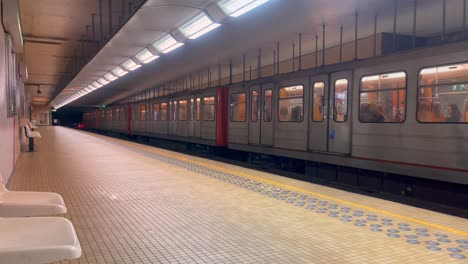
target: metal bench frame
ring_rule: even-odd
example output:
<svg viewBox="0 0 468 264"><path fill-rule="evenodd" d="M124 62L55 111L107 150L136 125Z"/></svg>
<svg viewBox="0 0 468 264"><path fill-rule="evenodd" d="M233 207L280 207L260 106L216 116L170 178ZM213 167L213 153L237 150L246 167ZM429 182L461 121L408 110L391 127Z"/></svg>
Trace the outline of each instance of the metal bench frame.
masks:
<svg viewBox="0 0 468 264"><path fill-rule="evenodd" d="M22 127L24 127L25 135L29 140L29 150L30 152L34 152L34 139L37 138L41 138L41 136L39 132L37 131L32 131L29 124L27 124Z"/></svg>

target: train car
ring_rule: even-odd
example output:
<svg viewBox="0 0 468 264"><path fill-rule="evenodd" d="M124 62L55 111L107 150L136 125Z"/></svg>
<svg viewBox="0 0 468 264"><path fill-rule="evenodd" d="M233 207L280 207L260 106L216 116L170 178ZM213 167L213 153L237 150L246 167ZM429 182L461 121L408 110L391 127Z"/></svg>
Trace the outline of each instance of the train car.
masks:
<svg viewBox="0 0 468 264"><path fill-rule="evenodd" d="M118 105L103 109L98 110L99 114L94 116L90 113L85 113L84 119L91 123L95 123L97 117L99 120L99 124L96 129L99 130L117 132L139 136L147 136L165 139L176 140L211 146L226 146L227 142L227 101L228 87L213 87L200 90L177 93L132 103L127 105ZM126 122L129 126L125 129ZM124 110L128 107L127 112Z"/></svg>
<svg viewBox="0 0 468 264"><path fill-rule="evenodd" d="M307 161L417 177L448 182L467 184L468 164L467 160L468 138L465 132L468 127L467 112L468 90L460 89L468 75L468 57L466 53L467 44L463 42L394 54L365 60L355 61L275 76L253 81L236 83L228 87L219 87L180 92L143 101L135 102L129 105L130 119L117 113L124 112L125 104L99 110L99 129L212 146L226 146L230 149L244 151L254 154L298 159ZM457 111L458 120L449 117L449 111ZM357 181L354 177L344 181ZM124 130L126 122L130 126Z"/></svg>
<svg viewBox="0 0 468 264"><path fill-rule="evenodd" d="M468 56L466 42L422 49L361 61L352 62L283 75L261 82L235 84L230 88L229 148L256 153L266 154L413 176L464 184L468 184L468 134L467 113L468 89L458 87L464 85L468 76ZM450 117L451 112L456 113L457 117Z"/></svg>

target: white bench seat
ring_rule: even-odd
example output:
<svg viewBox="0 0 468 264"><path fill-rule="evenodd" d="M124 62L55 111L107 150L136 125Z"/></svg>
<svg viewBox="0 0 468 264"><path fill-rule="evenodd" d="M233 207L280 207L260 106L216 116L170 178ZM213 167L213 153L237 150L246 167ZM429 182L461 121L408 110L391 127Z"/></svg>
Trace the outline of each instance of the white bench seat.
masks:
<svg viewBox="0 0 468 264"><path fill-rule="evenodd" d="M29 127L32 129L38 129L38 126L37 126L31 122L28 122Z"/></svg>
<svg viewBox="0 0 468 264"><path fill-rule="evenodd" d="M45 216L60 214L64 214L68 211L62 198L58 193L43 192L10 191L6 189L0 176L0 217L22 217Z"/></svg>
<svg viewBox="0 0 468 264"><path fill-rule="evenodd" d="M39 132L37 131L32 131L28 125L26 125L24 126L25 130L26 137L31 138L41 138L41 136Z"/></svg>
<svg viewBox="0 0 468 264"><path fill-rule="evenodd" d="M67 219L59 217L36 217L32 218L0 218L0 263L30 264L49 263L65 260L69 260L77 258L81 256L81 248L73 224Z"/></svg>
<svg viewBox="0 0 468 264"><path fill-rule="evenodd" d="M0 192L0 217L21 217L44 216L61 214L65 214L67 210L62 197L58 193L44 192L34 192L12 191L7 191L5 192Z"/></svg>

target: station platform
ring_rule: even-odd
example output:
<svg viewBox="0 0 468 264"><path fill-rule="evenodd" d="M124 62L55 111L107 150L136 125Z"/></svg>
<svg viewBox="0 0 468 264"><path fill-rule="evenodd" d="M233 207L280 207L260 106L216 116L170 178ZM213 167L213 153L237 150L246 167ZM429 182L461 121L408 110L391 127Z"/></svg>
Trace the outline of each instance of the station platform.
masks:
<svg viewBox="0 0 468 264"><path fill-rule="evenodd" d="M62 127L41 127L42 140L38 140L36 152L22 153L8 187L13 190L57 192L62 195L68 208L67 218L74 224L83 250L82 258L67 263L366 263L468 263L468 221L465 219L300 181L219 162Z"/></svg>

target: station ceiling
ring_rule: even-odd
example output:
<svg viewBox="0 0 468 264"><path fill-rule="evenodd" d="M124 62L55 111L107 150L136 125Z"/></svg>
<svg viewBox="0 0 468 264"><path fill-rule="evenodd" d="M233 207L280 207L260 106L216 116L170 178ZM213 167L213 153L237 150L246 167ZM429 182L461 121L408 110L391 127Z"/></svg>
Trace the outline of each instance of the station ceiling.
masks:
<svg viewBox="0 0 468 264"><path fill-rule="evenodd" d="M98 15L99 1L95 0L19 0L20 10L20 16L24 41L24 49L23 58L28 68L29 78L26 84L26 88L29 89L32 96L32 102L37 105L47 105L54 97L57 93L57 85L60 78L64 75L68 73L67 65L75 52L86 39L86 26L89 26L87 34L91 34L91 14ZM115 23L121 13L121 5L114 0L115 4L112 9ZM108 14L108 1L106 0L103 3L104 14ZM103 19L103 26L108 35L108 19ZM96 15L96 23L98 18Z"/></svg>

